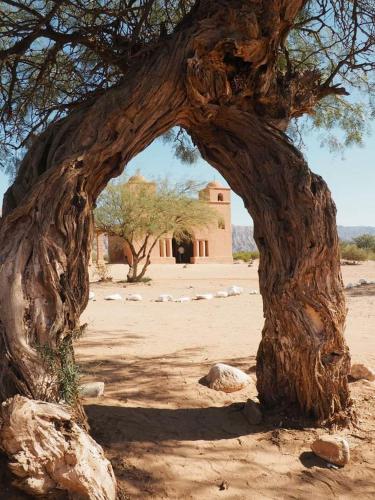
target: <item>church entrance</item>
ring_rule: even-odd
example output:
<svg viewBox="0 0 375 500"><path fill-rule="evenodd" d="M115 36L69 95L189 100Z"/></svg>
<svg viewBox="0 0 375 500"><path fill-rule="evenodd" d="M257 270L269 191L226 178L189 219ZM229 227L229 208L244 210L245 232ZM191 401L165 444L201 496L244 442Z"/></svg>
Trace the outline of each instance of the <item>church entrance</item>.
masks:
<svg viewBox="0 0 375 500"><path fill-rule="evenodd" d="M174 237L172 241L172 246L173 256L176 260L176 264L185 263L190 263L193 256L193 237L188 233L185 238L181 240L177 241Z"/></svg>

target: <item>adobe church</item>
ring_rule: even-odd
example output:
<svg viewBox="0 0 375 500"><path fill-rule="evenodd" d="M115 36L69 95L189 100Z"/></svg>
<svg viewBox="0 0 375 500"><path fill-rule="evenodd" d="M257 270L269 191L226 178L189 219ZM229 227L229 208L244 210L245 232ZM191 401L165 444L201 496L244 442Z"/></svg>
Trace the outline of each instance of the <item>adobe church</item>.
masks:
<svg viewBox="0 0 375 500"><path fill-rule="evenodd" d="M179 263L183 264L208 263L233 263L232 250L231 203L231 190L222 186L217 182L209 182L206 187L199 192L199 199L216 209L220 216L219 221L203 229L198 229L190 234L186 240L177 242L171 234L161 238L151 253L151 263L161 264L165 263L172 264ZM125 241L118 237L108 235L108 260L111 265L119 263L126 264L131 263L132 256ZM102 233L96 233L96 264L104 263L104 240L106 236ZM129 179L129 183L136 185L149 182L143 176L135 175Z"/></svg>

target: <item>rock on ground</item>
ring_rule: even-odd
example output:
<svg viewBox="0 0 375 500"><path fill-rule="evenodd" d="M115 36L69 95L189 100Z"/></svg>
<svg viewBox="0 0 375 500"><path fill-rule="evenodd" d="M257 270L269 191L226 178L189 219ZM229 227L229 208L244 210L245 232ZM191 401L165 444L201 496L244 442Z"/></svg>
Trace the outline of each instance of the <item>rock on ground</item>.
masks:
<svg viewBox="0 0 375 500"><path fill-rule="evenodd" d="M100 397L104 395L104 388L105 386L104 382L91 382L93 383L88 383L80 385L79 390L79 394L83 397Z"/></svg>
<svg viewBox="0 0 375 500"><path fill-rule="evenodd" d="M350 458L350 454L349 445L348 441L344 438L340 436L330 435L325 435L317 439L311 444L311 448L314 453L321 458L327 461L336 465L343 466L349 462Z"/></svg>
<svg viewBox="0 0 375 500"><path fill-rule="evenodd" d="M143 300L142 295L138 294L132 294L127 297L127 300L132 301L141 301Z"/></svg>
<svg viewBox="0 0 375 500"><path fill-rule="evenodd" d="M203 294L197 294L196 297L197 300L210 300L214 297L212 293L205 293Z"/></svg>
<svg viewBox="0 0 375 500"><path fill-rule="evenodd" d="M251 426L252 425L257 425L261 423L263 419L263 415L260 408L260 405L250 399L248 399L242 411L244 416Z"/></svg>
<svg viewBox="0 0 375 500"><path fill-rule="evenodd" d="M89 293L89 300L93 300L95 297L95 293L91 291Z"/></svg>
<svg viewBox="0 0 375 500"><path fill-rule="evenodd" d="M116 500L116 482L110 462L105 458L102 448L81 428L74 422L66 407L56 404L33 400L17 395L4 402L0 408L0 445L9 458L9 466L11 470L17 477L15 485L26 492L34 496L45 495L58 489L69 492L69 498L97 500Z"/></svg>
<svg viewBox="0 0 375 500"><path fill-rule="evenodd" d="M250 376L245 373L241 370L237 368L221 363L219 363L212 366L207 376L206 375L206 380L210 388L218 391L222 391L228 393L237 391L242 389L247 386L250 382Z"/></svg>
<svg viewBox="0 0 375 500"><path fill-rule="evenodd" d="M114 301L122 300L122 296L119 294L112 294L107 296L106 295L105 300L116 300Z"/></svg>
<svg viewBox="0 0 375 500"><path fill-rule="evenodd" d="M374 381L375 379L375 371L370 368L366 367L364 364L356 363L358 364L353 364L351 367L350 375L353 379L357 380L361 379L365 379L369 381Z"/></svg>
<svg viewBox="0 0 375 500"><path fill-rule="evenodd" d="M168 294L161 294L156 300L156 302L168 302L173 301L173 296Z"/></svg>
<svg viewBox="0 0 375 500"><path fill-rule="evenodd" d="M191 297L185 296L181 296L183 297L176 298L174 301L174 302L181 303L189 302L191 301Z"/></svg>
<svg viewBox="0 0 375 500"><path fill-rule="evenodd" d="M228 292L228 296L235 296L239 295L243 292L243 288L238 286L232 286L226 291Z"/></svg>
<svg viewBox="0 0 375 500"><path fill-rule="evenodd" d="M228 297L228 292L226 291L218 291L217 293L216 291L215 297L220 298L224 298Z"/></svg>

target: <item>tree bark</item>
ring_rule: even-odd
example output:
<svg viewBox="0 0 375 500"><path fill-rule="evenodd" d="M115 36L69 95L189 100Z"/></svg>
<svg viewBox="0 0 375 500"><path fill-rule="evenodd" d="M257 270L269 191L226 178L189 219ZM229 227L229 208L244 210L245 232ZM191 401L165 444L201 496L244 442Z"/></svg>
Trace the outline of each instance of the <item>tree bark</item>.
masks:
<svg viewBox="0 0 375 500"><path fill-rule="evenodd" d="M5 195L0 230L0 353L0 401L19 393L31 398L54 402L65 398L61 383L63 366L66 360L61 358L62 343L66 344L80 331L79 318L88 301L88 264L93 232L92 208L98 195L110 178L119 174L130 159L176 123L186 97L179 77L185 45L181 43L182 49L179 53L171 47L162 50L149 61L151 68L146 64L139 65L121 87L113 89L94 103L86 105L51 127L37 140L24 159L15 182ZM64 349L64 356L73 357L72 349Z"/></svg>
<svg viewBox="0 0 375 500"><path fill-rule="evenodd" d="M252 114L232 108L218 110L204 126L191 124L189 129L204 158L219 170L233 188L242 198L254 222L254 237L260 252L259 276L265 320L262 338L257 357L257 385L261 402L268 406L280 405L296 407L304 413L313 415L321 421L347 422L351 404L347 379L350 367L350 355L343 335L346 311L340 267L338 239L335 219L336 211L330 192L322 178L311 172L302 156L291 144L283 133L276 130Z"/></svg>
<svg viewBox="0 0 375 500"><path fill-rule="evenodd" d="M338 257L338 244L335 223L335 210L325 183L309 171L301 155L269 123L282 128L291 116L310 109L316 99L309 86L305 96L299 86L285 80L276 67L277 54L295 17L304 4L304 0L271 0L256 2L245 0L201 0L173 34L136 62L121 84L94 101L84 104L66 118L51 126L36 140L23 161L15 182L5 195L0 231L0 402L17 394L53 403L74 396L74 382L66 378L65 368L74 362L72 341L81 330L79 316L87 304L89 283L87 270L93 232L92 208L98 195L111 178L121 173L126 163L161 134L177 124L186 127L198 143L203 156L221 172L244 201L254 219L256 240L261 252L260 285L264 301L265 326L258 356L258 386L261 399L265 404L296 403L304 412L312 412L322 420L338 418L347 412L350 403L347 384L349 354L342 335L345 311ZM80 419L84 418L76 399Z"/></svg>

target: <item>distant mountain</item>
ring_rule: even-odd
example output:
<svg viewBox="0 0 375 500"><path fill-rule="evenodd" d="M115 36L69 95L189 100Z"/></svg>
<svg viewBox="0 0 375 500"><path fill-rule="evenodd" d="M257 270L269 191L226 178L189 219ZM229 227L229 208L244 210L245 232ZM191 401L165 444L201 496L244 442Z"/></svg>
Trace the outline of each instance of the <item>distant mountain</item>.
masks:
<svg viewBox="0 0 375 500"><path fill-rule="evenodd" d="M368 234L375 235L375 227L369 226L338 226L338 232L340 240L349 241L356 237L364 234Z"/></svg>
<svg viewBox="0 0 375 500"><path fill-rule="evenodd" d="M249 226L242 226L232 225L232 240L233 252L244 251L251 251L257 249L253 236L253 227ZM375 227L369 226L338 226L338 232L340 240L349 241L358 236L364 234L370 234L375 235Z"/></svg>
<svg viewBox="0 0 375 500"><path fill-rule="evenodd" d="M249 226L242 226L232 225L232 242L233 252L243 251L247 251L256 250L256 245L253 236L253 227Z"/></svg>

